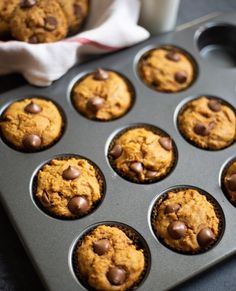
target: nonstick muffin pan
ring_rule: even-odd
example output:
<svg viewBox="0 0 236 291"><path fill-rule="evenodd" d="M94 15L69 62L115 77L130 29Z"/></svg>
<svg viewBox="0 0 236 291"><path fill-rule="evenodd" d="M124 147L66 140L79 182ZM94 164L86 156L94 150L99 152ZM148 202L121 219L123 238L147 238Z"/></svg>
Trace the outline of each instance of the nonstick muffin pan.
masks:
<svg viewBox="0 0 236 291"><path fill-rule="evenodd" d="M58 81L46 88L26 86L2 94L0 99L1 113L14 101L28 97L45 97L55 102L63 110L65 123L64 133L59 141L48 149L33 153L24 153L11 148L1 138L0 145L0 189L1 199L15 227L47 290L85 290L74 272L72 260L75 244L94 225L105 223L126 225L136 231L144 241L148 254L148 271L138 289L143 290L167 290L203 271L236 251L236 208L229 202L221 188L221 176L226 165L235 157L236 147L235 143L222 150L214 151L199 149L183 138L178 129L177 122L178 113L187 101L203 95L220 97L236 109L236 40L236 13L218 16L178 31L152 38L138 45L82 65L74 68ZM158 198L169 189L180 188L187 185L209 193L219 205L222 211L223 228L218 242L206 252L194 255L181 254L169 249L157 239L152 229L151 212ZM92 213L79 219L65 220L52 217L39 208L33 196L33 187L35 175L44 164L54 158L64 157L68 155L77 155L85 157L97 165L104 176L105 182L104 198L100 204ZM178 153L175 167L168 176L159 181L148 184L133 183L118 175L109 163L108 154L109 145L116 134L123 129L144 124L157 127L165 132L174 140ZM133 106L127 114L118 119L108 122L90 120L76 112L71 99L71 91L76 81L87 73L94 71L98 67L116 71L128 78L135 90L135 100ZM162 93L149 88L140 79L137 69L139 58L148 50L165 45L172 45L183 49L189 53L196 62L198 70L196 79L190 87L178 93Z"/></svg>

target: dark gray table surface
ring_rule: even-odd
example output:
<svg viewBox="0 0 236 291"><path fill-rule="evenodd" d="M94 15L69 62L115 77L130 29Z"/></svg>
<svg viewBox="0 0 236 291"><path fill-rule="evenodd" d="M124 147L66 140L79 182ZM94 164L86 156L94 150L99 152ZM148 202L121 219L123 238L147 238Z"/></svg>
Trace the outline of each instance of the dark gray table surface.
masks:
<svg viewBox="0 0 236 291"><path fill-rule="evenodd" d="M44 289L25 252L2 206L0 204L0 228L1 232L0 241L0 290L9 291L43 291ZM180 286L176 287L174 290L192 291L197 290L205 291L214 290L236 290L236 282L235 278L236 270L236 254L221 263L206 271L202 274L194 278ZM236 11L236 0L182 0L177 24L181 24L215 11L224 12L229 12ZM26 83L22 77L16 74L0 77L0 93L26 84ZM158 281L157 283L153 290L158 290ZM179 266L173 266L173 273L175 268ZM69 290L57 290L60 291L71 291Z"/></svg>

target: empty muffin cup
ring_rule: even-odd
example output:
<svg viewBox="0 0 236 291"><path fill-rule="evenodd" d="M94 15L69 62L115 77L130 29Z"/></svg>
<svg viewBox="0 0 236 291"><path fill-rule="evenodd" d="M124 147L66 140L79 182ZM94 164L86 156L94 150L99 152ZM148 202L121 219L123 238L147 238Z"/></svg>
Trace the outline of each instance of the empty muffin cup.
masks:
<svg viewBox="0 0 236 291"><path fill-rule="evenodd" d="M202 27L197 31L197 45L200 52L201 57L209 64L221 68L234 68L236 65L236 42L235 38L236 30L236 26L222 23L217 24L209 24Z"/></svg>

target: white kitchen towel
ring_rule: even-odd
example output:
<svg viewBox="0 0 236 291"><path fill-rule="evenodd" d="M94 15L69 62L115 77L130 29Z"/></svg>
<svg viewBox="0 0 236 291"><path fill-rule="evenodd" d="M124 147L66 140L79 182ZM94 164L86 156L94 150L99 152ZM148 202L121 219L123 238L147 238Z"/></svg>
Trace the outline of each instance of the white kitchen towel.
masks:
<svg viewBox="0 0 236 291"><path fill-rule="evenodd" d="M140 4L140 0L92 0L90 14L87 22L82 32L74 36L55 43L41 44L33 44L17 41L12 41L0 42L0 75L16 72L21 73L29 83L39 86L48 86L67 72L73 66L81 62L90 55L105 53L111 52L137 43L144 40L149 37L149 32L136 24L139 18Z"/></svg>

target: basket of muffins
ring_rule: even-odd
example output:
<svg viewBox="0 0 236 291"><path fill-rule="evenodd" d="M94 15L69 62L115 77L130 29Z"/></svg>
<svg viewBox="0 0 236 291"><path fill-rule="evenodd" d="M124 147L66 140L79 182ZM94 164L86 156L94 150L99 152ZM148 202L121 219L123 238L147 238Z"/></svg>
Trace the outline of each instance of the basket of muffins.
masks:
<svg viewBox="0 0 236 291"><path fill-rule="evenodd" d="M10 0L8 1L0 1L0 39L4 40L7 39L15 39L33 44L42 43L47 43L59 41L68 36L76 34L81 28L89 13L89 0Z"/></svg>

